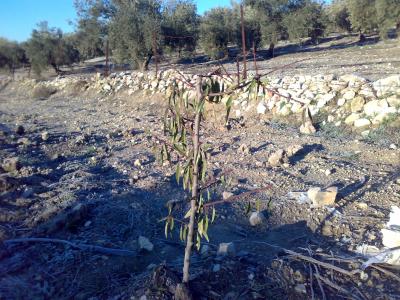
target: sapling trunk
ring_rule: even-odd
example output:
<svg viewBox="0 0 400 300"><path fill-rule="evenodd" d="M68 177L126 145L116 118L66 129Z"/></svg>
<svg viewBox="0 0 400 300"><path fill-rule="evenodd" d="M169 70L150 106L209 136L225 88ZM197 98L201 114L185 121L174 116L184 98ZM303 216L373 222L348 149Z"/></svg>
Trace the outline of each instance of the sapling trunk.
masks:
<svg viewBox="0 0 400 300"><path fill-rule="evenodd" d="M190 260L191 252L193 245L194 231L195 219L197 210L197 206L199 195L199 191L198 187L199 183L199 160L196 158L199 154L199 136L201 117L202 113L200 109L197 109L194 121L193 130L193 168L192 191L192 197L190 202L191 206L190 213L190 218L188 226L188 233L186 246L185 251L183 271L183 277L182 282L186 285L189 281L189 276ZM201 77L198 78L196 94L197 98L197 102L200 108L202 101L205 101L202 96L201 87Z"/></svg>

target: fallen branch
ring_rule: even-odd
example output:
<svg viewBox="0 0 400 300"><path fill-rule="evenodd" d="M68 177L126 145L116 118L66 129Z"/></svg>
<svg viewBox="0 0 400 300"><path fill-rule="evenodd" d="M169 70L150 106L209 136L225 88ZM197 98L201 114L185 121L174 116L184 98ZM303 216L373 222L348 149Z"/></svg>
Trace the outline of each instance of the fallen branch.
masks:
<svg viewBox="0 0 400 300"><path fill-rule="evenodd" d="M399 277L395 274L383 268L376 265L372 265L374 264L370 265L370 267L374 268L389 276L390 277L391 277L397 281L400 282L400 277Z"/></svg>
<svg viewBox="0 0 400 300"><path fill-rule="evenodd" d="M323 262L315 259L311 257L306 256L296 252L282 248L284 252L290 255L306 261L323 267L327 269L331 269L337 272L341 273L350 277L352 277L356 274L360 272L359 270L349 271L346 270L328 263Z"/></svg>
<svg viewBox="0 0 400 300"><path fill-rule="evenodd" d="M206 209L206 207L215 206L215 205L229 202L233 202L255 193L259 193L269 189L271 188L271 186L267 186L267 187L256 189L250 191L244 192L240 194L232 196L226 199L219 200L211 202L206 203L203 205Z"/></svg>
<svg viewBox="0 0 400 300"><path fill-rule="evenodd" d="M99 246L85 244L75 243L66 240L46 238L20 238L18 239L12 239L4 241L5 244L24 243L35 243L39 242L50 243L57 243L67 245L73 248L79 249L83 251L95 252L108 255L125 256L130 256L128 257L136 256L136 253L133 251L123 249L119 249L107 248Z"/></svg>

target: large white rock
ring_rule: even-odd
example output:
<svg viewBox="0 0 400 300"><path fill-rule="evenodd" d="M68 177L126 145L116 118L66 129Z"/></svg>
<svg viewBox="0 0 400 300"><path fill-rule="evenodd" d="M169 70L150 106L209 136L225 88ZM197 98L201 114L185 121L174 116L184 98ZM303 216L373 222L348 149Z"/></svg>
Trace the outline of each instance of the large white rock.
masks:
<svg viewBox="0 0 400 300"><path fill-rule="evenodd" d="M257 113L260 114L265 114L265 113L267 109L263 102L260 102L257 107Z"/></svg>
<svg viewBox="0 0 400 300"><path fill-rule="evenodd" d="M348 125L352 125L356 120L360 119L360 114L356 113L353 113L347 117L344 122Z"/></svg>
<svg viewBox="0 0 400 300"><path fill-rule="evenodd" d="M380 113L385 111L385 109L389 107L388 103L387 101L383 99L384 100L374 100L367 102L364 106L364 111L366 115L371 116L376 115Z"/></svg>
<svg viewBox="0 0 400 300"><path fill-rule="evenodd" d="M354 112L358 112L363 110L363 107L365 103L365 99L363 97L359 96L358 96L351 100L351 111Z"/></svg>
<svg viewBox="0 0 400 300"><path fill-rule="evenodd" d="M362 119L358 119L354 121L354 126L358 128L367 126L371 125L371 124L370 120L369 120L365 118L360 118Z"/></svg>
<svg viewBox="0 0 400 300"><path fill-rule="evenodd" d="M391 96L387 98L386 99L386 100L388 103L390 107L400 108L400 96L394 95Z"/></svg>
<svg viewBox="0 0 400 300"><path fill-rule="evenodd" d="M345 100L349 100L353 99L356 95L356 92L353 90L347 90L342 96Z"/></svg>
<svg viewBox="0 0 400 300"><path fill-rule="evenodd" d="M392 75L394 76L389 76L389 77L378 80L373 83L373 87L376 92L378 97L381 97L396 91L400 86L400 75Z"/></svg>

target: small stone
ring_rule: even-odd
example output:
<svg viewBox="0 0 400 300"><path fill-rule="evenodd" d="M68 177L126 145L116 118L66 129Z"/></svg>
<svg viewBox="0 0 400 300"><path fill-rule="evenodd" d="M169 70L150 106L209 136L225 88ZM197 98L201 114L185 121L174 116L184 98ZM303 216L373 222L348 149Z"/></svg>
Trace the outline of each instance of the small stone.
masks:
<svg viewBox="0 0 400 300"><path fill-rule="evenodd" d="M147 237L139 236L138 241L140 250L145 250L149 252L153 251L154 246Z"/></svg>
<svg viewBox="0 0 400 300"><path fill-rule="evenodd" d="M3 160L2 167L6 172L13 172L18 171L21 167L19 160L17 157L13 157L11 158L7 158Z"/></svg>
<svg viewBox="0 0 400 300"><path fill-rule="evenodd" d="M140 160L138 159L136 159L134 163L134 166L137 167L141 167L142 165Z"/></svg>
<svg viewBox="0 0 400 300"><path fill-rule="evenodd" d="M346 103L346 99L342 98L340 98L339 100L338 98L337 104L338 106L342 106Z"/></svg>
<svg viewBox="0 0 400 300"><path fill-rule="evenodd" d="M260 212L253 212L250 216L249 221L251 225L251 226L255 226L260 225L265 221L265 216Z"/></svg>
<svg viewBox="0 0 400 300"><path fill-rule="evenodd" d="M295 287L295 291L298 293L303 294L307 294L306 286L303 284L297 284Z"/></svg>
<svg viewBox="0 0 400 300"><path fill-rule="evenodd" d="M46 131L45 131L41 134L41 138L43 141L47 141L49 138L49 133Z"/></svg>
<svg viewBox="0 0 400 300"><path fill-rule="evenodd" d="M267 109L265 105L261 102L260 102L257 107L257 113L260 114L265 114L265 113Z"/></svg>
<svg viewBox="0 0 400 300"><path fill-rule="evenodd" d="M230 192L224 191L222 194L223 200L226 200L233 196L234 194Z"/></svg>
<svg viewBox="0 0 400 300"><path fill-rule="evenodd" d="M233 242L228 242L230 243L220 243L219 246L217 253L217 255L222 256L227 256L227 255L231 256L235 256L236 250Z"/></svg>
<svg viewBox="0 0 400 300"><path fill-rule="evenodd" d="M318 187L310 188L307 193L307 195L312 202L315 207L330 206L334 205L337 193L337 187L333 186L323 190Z"/></svg>
<svg viewBox="0 0 400 300"><path fill-rule="evenodd" d="M316 130L312 123L310 122L305 122L305 123L301 125L299 129L301 133L306 135L313 134L317 131Z"/></svg>
<svg viewBox="0 0 400 300"><path fill-rule="evenodd" d="M202 256L206 256L210 255L212 251L211 250L210 246L208 245L202 245L200 252Z"/></svg>
<svg viewBox="0 0 400 300"><path fill-rule="evenodd" d="M25 188L24 192L22 193L22 197L27 198L31 197L34 193L34 190L31 188Z"/></svg>
<svg viewBox="0 0 400 300"><path fill-rule="evenodd" d="M219 272L221 269L221 265L220 264L217 264L213 265L212 271L215 272Z"/></svg>
<svg viewBox="0 0 400 300"><path fill-rule="evenodd" d="M323 236L331 236L333 235L332 228L330 225L326 224L322 227L322 228L321 232Z"/></svg>
<svg viewBox="0 0 400 300"><path fill-rule="evenodd" d="M249 154L250 152L250 151L247 145L246 144L242 144L241 146L240 144L239 151L245 154Z"/></svg>
<svg viewBox="0 0 400 300"><path fill-rule="evenodd" d="M87 221L84 223L84 227L89 227L90 226L92 222L89 220L90 221Z"/></svg>
<svg viewBox="0 0 400 300"><path fill-rule="evenodd" d="M364 202L360 202L355 205L359 208L359 209L364 210L368 209L368 205Z"/></svg>
<svg viewBox="0 0 400 300"><path fill-rule="evenodd" d="M280 149L270 155L268 159L269 164L273 167L275 167L279 166L284 163L285 157L286 152L284 150Z"/></svg>
<svg viewBox="0 0 400 300"><path fill-rule="evenodd" d="M332 174L332 170L328 169L326 169L324 173L325 173L326 176L328 176Z"/></svg>
<svg viewBox="0 0 400 300"><path fill-rule="evenodd" d="M287 148L286 152L289 158L290 157L291 157L297 154L303 147L304 146L298 145L292 145Z"/></svg>
<svg viewBox="0 0 400 300"><path fill-rule="evenodd" d="M25 133L25 129L22 125L18 125L15 131L15 133L19 135L23 135Z"/></svg>
<svg viewBox="0 0 400 300"><path fill-rule="evenodd" d="M398 147L394 144L390 144L389 147L389 149L396 150L397 148Z"/></svg>

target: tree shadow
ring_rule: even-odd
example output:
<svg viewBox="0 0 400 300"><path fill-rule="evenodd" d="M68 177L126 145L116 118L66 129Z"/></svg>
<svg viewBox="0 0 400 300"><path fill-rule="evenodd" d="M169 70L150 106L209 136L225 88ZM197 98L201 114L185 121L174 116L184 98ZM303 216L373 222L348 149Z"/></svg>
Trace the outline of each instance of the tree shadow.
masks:
<svg viewBox="0 0 400 300"><path fill-rule="evenodd" d="M300 161L304 159L307 155L313 152L317 152L324 151L325 148L324 148L322 144L306 144L294 155L289 158L290 165L291 164L295 164Z"/></svg>

